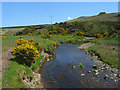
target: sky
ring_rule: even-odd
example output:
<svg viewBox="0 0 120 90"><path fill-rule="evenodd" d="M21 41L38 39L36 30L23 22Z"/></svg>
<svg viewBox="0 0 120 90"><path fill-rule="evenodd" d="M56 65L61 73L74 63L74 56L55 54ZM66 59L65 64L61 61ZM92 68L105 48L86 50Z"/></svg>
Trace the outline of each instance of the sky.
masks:
<svg viewBox="0 0 120 90"><path fill-rule="evenodd" d="M56 22L61 22L73 19L75 19L81 16L91 16L99 14L101 12L111 13L118 12L118 3L116 2L2 2L2 26L18 26L35 25L46 24L50 24L51 22L51 15L52 17L52 24L54 24Z"/></svg>

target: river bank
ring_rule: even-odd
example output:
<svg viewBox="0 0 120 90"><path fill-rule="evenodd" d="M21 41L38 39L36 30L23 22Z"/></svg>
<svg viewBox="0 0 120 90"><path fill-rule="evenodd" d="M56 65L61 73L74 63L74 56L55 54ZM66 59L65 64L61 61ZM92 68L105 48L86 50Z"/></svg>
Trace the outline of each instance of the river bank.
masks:
<svg viewBox="0 0 120 90"><path fill-rule="evenodd" d="M98 51L95 49L90 50L92 49L90 48L96 47L97 44L89 42L90 43L86 43L79 46L78 48L86 51L86 54L88 54L92 55L92 59L90 60L94 61L94 59L97 65L93 66L97 69L95 71L94 69L95 74L92 75L94 76L98 76L101 72L106 71L113 72L109 75L107 75L103 78L106 79L110 79L116 81L114 82L118 82L120 78L120 77L119 73L120 75L119 70L118 68L110 67L113 65L109 66L111 65L109 63L104 61L100 56L100 54L96 53ZM104 49L105 51L106 46ZM99 50L101 49L99 48L98 48ZM88 71L91 72L92 72L92 71ZM105 57L107 57L106 55ZM119 62L118 63L119 65ZM113 64L114 66L114 63Z"/></svg>

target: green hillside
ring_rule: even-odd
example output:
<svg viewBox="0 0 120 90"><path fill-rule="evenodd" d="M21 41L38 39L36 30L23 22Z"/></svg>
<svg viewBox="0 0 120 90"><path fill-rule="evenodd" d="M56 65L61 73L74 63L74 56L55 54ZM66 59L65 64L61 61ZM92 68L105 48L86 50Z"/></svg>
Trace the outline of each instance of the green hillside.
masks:
<svg viewBox="0 0 120 90"><path fill-rule="evenodd" d="M81 21L79 22L84 21L99 21L103 22L108 21L117 22L118 21L118 17L120 17L120 15L117 14L119 13L107 13L105 14L99 14L94 16L90 16L86 17L87 16L79 17L79 18L68 21L68 22Z"/></svg>
<svg viewBox="0 0 120 90"><path fill-rule="evenodd" d="M108 14L104 12L102 12L98 14L98 15L86 17L79 17L79 18L64 22L57 23L50 25L33 25L24 27L24 30L23 31L19 31L16 33L12 33L15 35L25 35L29 34L33 35L48 34L53 34L51 35L58 34L63 34L61 35L69 34L73 34L75 35L79 33L79 32L83 32L85 36L93 36L97 33L99 33L103 35L106 32L110 33L109 34L109 36L113 34L116 34L118 32L114 30L119 30L120 26L120 22L118 22L118 19L120 16L118 13L108 13ZM114 36L116 35L112 35Z"/></svg>

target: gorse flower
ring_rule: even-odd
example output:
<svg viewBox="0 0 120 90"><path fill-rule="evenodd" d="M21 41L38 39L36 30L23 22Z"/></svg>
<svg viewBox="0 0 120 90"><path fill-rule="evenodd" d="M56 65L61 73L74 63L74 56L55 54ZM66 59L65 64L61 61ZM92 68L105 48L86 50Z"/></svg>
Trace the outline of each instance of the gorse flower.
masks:
<svg viewBox="0 0 120 90"><path fill-rule="evenodd" d="M54 42L52 42L50 43L56 47L58 45Z"/></svg>
<svg viewBox="0 0 120 90"><path fill-rule="evenodd" d="M97 38L104 37L99 33L93 35Z"/></svg>
<svg viewBox="0 0 120 90"><path fill-rule="evenodd" d="M6 38L6 36L2 36L2 38Z"/></svg>
<svg viewBox="0 0 120 90"><path fill-rule="evenodd" d="M108 35L108 32L105 32L104 35Z"/></svg>
<svg viewBox="0 0 120 90"><path fill-rule="evenodd" d="M39 58L40 55L39 52L35 46L36 46L40 47L40 43L36 42L32 42L35 41L33 39L25 40L22 38L18 39L20 40L16 40L17 45L16 46L15 48L14 46L13 54L17 57L23 59L21 60L25 60L23 62L27 63L27 64L32 62L35 61L35 58Z"/></svg>
<svg viewBox="0 0 120 90"><path fill-rule="evenodd" d="M82 32L77 32L78 37L79 36L83 36L85 34Z"/></svg>

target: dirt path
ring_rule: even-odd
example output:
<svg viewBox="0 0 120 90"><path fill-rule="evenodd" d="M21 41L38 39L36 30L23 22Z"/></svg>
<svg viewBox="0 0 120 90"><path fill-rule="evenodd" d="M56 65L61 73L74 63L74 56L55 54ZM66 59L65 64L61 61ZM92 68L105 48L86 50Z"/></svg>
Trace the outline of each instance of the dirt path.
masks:
<svg viewBox="0 0 120 90"><path fill-rule="evenodd" d="M9 31L16 31L14 32L19 31L20 31L24 29L25 28L7 28L5 29L0 29L0 35L2 35Z"/></svg>
<svg viewBox="0 0 120 90"><path fill-rule="evenodd" d="M4 75L4 72L7 70L10 63L11 62L10 59L14 57L13 56L11 52L13 51L13 48L10 49L6 51L7 52L2 53L2 66L0 68L2 68L2 75Z"/></svg>

